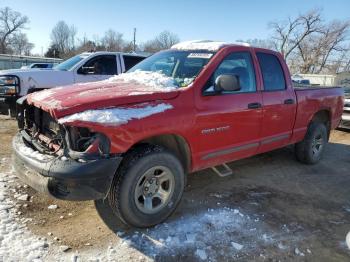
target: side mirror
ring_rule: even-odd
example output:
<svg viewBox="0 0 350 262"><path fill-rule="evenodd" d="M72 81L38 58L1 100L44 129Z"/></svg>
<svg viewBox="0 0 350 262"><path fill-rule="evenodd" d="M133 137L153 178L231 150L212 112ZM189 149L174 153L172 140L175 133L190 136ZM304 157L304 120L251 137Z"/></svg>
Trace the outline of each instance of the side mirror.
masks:
<svg viewBox="0 0 350 262"><path fill-rule="evenodd" d="M86 75L87 74L92 74L96 73L94 71L94 67L88 67L82 66L79 70L79 72L78 73Z"/></svg>
<svg viewBox="0 0 350 262"><path fill-rule="evenodd" d="M235 75L231 74L224 74L220 75L216 78L214 86L214 90L218 92L227 91L237 91L241 90L240 84L239 81L239 77Z"/></svg>

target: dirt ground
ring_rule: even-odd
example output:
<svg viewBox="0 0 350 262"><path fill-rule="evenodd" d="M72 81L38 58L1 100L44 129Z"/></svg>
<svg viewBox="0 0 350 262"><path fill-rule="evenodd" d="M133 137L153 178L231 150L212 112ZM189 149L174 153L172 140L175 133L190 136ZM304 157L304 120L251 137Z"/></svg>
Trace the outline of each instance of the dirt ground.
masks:
<svg viewBox="0 0 350 262"><path fill-rule="evenodd" d="M330 142L320 164L309 166L298 163L295 159L292 146L229 164L235 173L228 177L219 177L209 169L189 175L186 190L180 205L175 213L168 219L166 227L176 227L181 219L191 216L195 217L222 208L238 208L240 212L257 221L267 229L268 236L263 235L263 239L271 237L274 241L258 242L254 233L245 233L244 228L220 227L224 232L210 231L210 236L214 240L202 238L200 243L196 243L190 247L172 251L171 255L160 251L155 257L146 246L139 244L132 236L139 233L143 235L151 234L149 230L136 230L125 226L108 213L105 205L101 202L71 202L59 201L37 193L29 188L20 188L21 193L27 192L32 198L27 207L21 207L21 216L32 218L32 223L28 224L31 231L38 236L44 236L72 248L71 252L97 249L102 250L115 241L123 239L120 232L124 232L123 238L130 236L133 248L146 257L160 261L191 261L199 259L195 256L196 246L205 244L209 260L218 261L303 261L350 261L350 252L345 243L346 234L350 231L350 132L332 131ZM16 122L0 116L0 158L11 158L11 137L16 133ZM227 252L227 243L220 241L231 237L237 239L245 245L243 250L233 253ZM47 209L51 204L57 204L58 208L54 210ZM9 166L1 165L0 170L7 168Z"/></svg>

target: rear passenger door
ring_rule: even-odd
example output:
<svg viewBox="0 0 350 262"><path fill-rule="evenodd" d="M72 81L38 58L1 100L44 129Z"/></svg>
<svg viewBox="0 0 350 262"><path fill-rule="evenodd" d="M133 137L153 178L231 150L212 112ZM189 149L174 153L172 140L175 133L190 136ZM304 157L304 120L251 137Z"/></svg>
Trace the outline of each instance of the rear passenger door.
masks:
<svg viewBox="0 0 350 262"><path fill-rule="evenodd" d="M259 153L269 151L275 148L281 147L285 145L289 142L292 132L295 120L296 108L296 102L295 93L292 87L287 87L286 76L281 63L280 58L273 53L263 52L257 52L256 54L263 80L263 89L262 93L263 105L263 120L261 136L261 144L259 149Z"/></svg>

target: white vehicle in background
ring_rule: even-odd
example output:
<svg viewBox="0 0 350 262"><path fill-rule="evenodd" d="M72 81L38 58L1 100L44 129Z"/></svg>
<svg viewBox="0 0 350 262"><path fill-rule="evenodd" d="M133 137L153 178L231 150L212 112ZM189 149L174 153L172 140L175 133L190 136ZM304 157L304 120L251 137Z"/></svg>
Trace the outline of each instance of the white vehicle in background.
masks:
<svg viewBox="0 0 350 262"><path fill-rule="evenodd" d="M310 80L308 79L306 79L299 75L294 75L290 78L292 78L292 83L297 86L300 85L304 86L305 85L311 85Z"/></svg>
<svg viewBox="0 0 350 262"><path fill-rule="evenodd" d="M147 56L131 53L109 52L89 52L77 55L57 65L51 70L32 69L30 70L26 69L6 70L0 71L0 108L5 108L9 110L11 115L15 116L15 103L18 98L37 91L58 86L70 85L75 83L100 81L122 73L129 69L142 60Z"/></svg>

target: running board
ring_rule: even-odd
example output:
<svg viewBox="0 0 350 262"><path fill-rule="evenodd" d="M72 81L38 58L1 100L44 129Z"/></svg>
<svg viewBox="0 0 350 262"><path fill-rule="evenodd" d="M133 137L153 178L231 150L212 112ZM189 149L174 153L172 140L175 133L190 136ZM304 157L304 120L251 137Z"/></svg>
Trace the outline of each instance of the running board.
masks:
<svg viewBox="0 0 350 262"><path fill-rule="evenodd" d="M226 164L221 164L223 165L217 165L219 166L212 167L212 169L217 175L221 177L225 177L233 174L233 172L231 168Z"/></svg>

